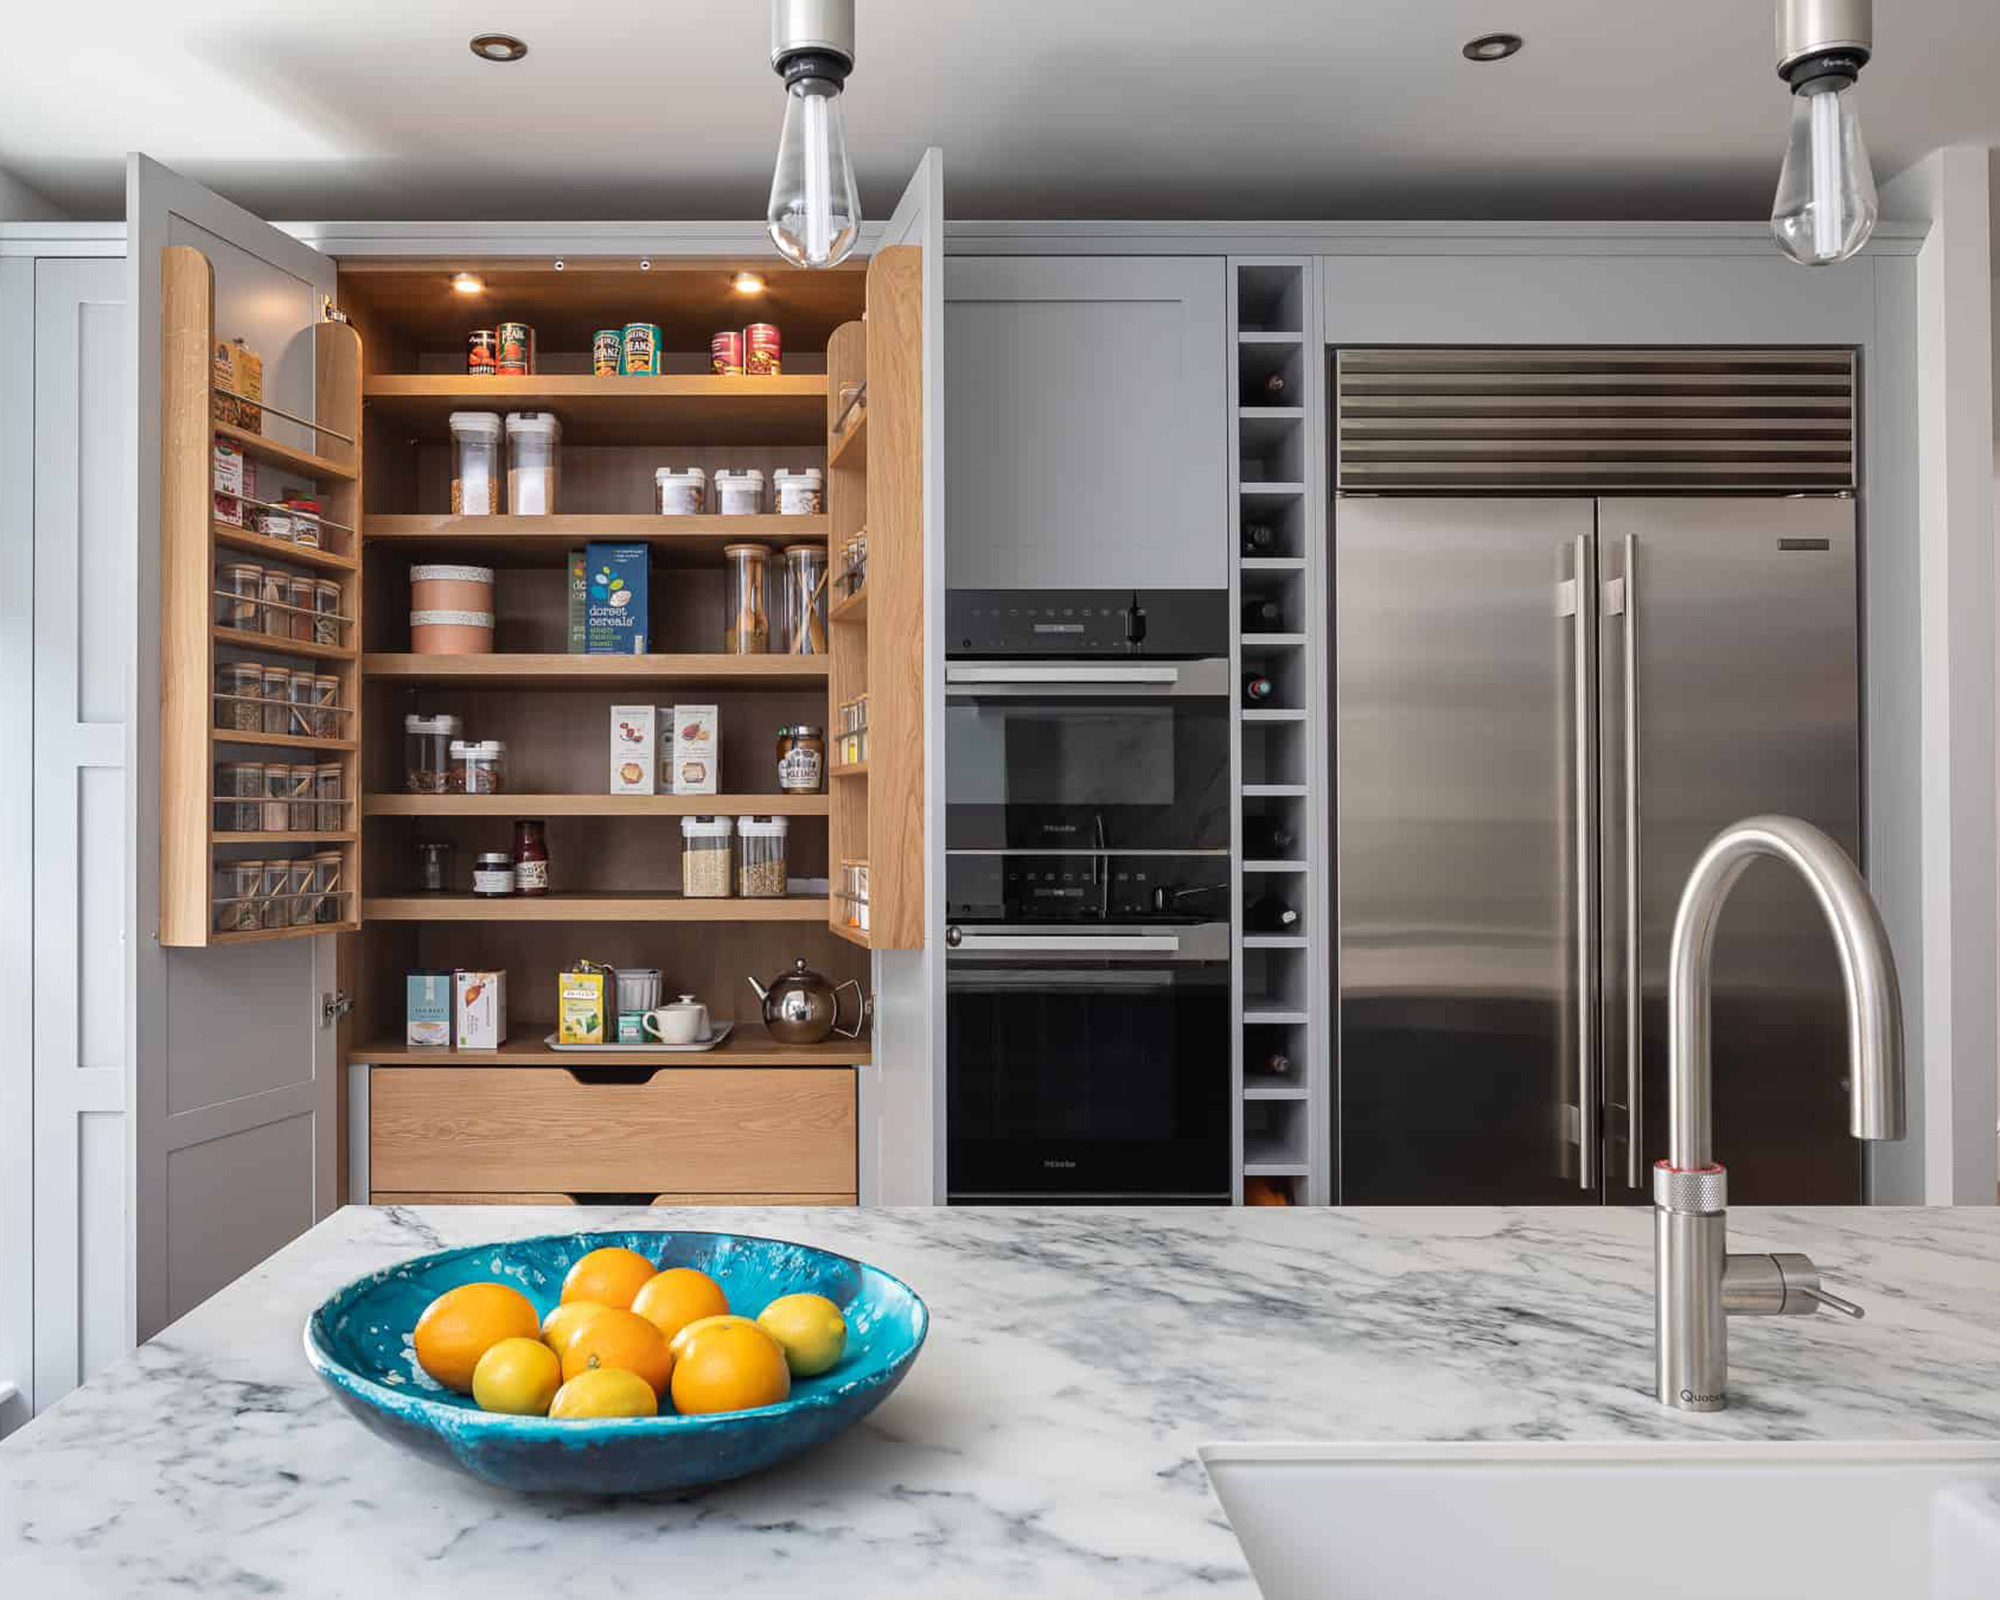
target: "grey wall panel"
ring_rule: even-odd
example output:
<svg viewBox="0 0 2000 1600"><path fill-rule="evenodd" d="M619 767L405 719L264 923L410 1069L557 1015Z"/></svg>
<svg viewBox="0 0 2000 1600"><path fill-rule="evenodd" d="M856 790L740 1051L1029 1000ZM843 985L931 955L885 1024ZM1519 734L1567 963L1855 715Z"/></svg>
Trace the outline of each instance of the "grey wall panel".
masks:
<svg viewBox="0 0 2000 1600"><path fill-rule="evenodd" d="M178 1318L311 1226L315 1219L310 1186L298 1183L297 1173L311 1170L315 1159L315 1116L309 1111L224 1136L171 1149L166 1162L168 1321ZM268 1196L267 1204L245 1206L244 1195Z"/></svg>

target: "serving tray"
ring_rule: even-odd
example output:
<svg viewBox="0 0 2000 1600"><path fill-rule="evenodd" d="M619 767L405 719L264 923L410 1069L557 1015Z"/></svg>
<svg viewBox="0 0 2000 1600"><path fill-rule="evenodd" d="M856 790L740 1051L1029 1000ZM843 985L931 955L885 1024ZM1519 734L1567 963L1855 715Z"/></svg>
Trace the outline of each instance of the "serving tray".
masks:
<svg viewBox="0 0 2000 1600"><path fill-rule="evenodd" d="M682 1044L668 1044L655 1040L639 1043L580 1044L559 1042L559 1035L552 1033L543 1040L545 1048L566 1053L609 1055L644 1053L702 1053L713 1050L728 1039L734 1028L733 1020L713 1025L709 1039L702 1042Z"/></svg>

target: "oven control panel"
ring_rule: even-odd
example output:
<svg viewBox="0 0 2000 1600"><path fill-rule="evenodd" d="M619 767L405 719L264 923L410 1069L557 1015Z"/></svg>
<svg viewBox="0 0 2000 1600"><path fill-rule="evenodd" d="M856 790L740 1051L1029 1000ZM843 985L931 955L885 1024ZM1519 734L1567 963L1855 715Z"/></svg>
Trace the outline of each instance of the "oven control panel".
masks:
<svg viewBox="0 0 2000 1600"><path fill-rule="evenodd" d="M1226 918L1230 909L1227 854L1172 855L1168 854L1124 855L1088 852L1041 854L947 852L947 919L956 923L1157 923L1178 925Z"/></svg>
<svg viewBox="0 0 2000 1600"><path fill-rule="evenodd" d="M1103 591L1099 590L951 590L946 597L946 656L1088 658L1145 656L1166 659L1228 655L1230 621L1226 590Z"/></svg>

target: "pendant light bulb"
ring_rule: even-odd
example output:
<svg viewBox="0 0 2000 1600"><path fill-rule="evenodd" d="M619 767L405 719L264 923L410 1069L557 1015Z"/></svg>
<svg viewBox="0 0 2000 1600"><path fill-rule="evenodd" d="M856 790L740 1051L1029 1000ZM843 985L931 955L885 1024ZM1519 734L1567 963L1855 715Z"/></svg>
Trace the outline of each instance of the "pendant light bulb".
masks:
<svg viewBox="0 0 2000 1600"><path fill-rule="evenodd" d="M786 109L767 213L767 227L774 246L785 259L805 268L834 267L850 253L858 237L861 213L846 136L841 93L854 62L853 0L773 0L773 65L786 87Z"/></svg>
<svg viewBox="0 0 2000 1600"><path fill-rule="evenodd" d="M1777 0L1778 70L1794 95L1790 129L1771 217L1772 233L1783 254L1806 266L1824 265L1848 259L1867 243L1878 217L1878 196L1860 127L1855 97L1856 79L1872 53L1872 0Z"/></svg>

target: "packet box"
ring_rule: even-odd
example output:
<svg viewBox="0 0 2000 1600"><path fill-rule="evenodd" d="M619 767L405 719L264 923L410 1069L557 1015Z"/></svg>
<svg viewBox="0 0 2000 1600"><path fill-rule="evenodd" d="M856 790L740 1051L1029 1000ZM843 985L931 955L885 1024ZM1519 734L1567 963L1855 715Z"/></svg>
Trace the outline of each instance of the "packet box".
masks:
<svg viewBox="0 0 2000 1600"><path fill-rule="evenodd" d="M217 340L213 346L212 381L215 388L231 390L233 394L213 393L211 397L212 416L215 421L238 426L251 433L262 433L263 410L257 402L262 398L262 359L240 339Z"/></svg>
<svg viewBox="0 0 2000 1600"><path fill-rule="evenodd" d="M594 542L585 547L586 590L585 605L585 654L643 655L648 652L649 545Z"/></svg>
<svg viewBox="0 0 2000 1600"><path fill-rule="evenodd" d="M580 547L567 552L568 593L566 650L570 653L581 654L586 652L588 593L586 551Z"/></svg>
<svg viewBox="0 0 2000 1600"><path fill-rule="evenodd" d="M681 705L672 707L670 790L677 795L712 795L718 793L719 747L719 708L715 705Z"/></svg>
<svg viewBox="0 0 2000 1600"><path fill-rule="evenodd" d="M406 1045L411 1048L448 1048L452 1045L453 998L452 974L444 971L410 973L406 975Z"/></svg>
<svg viewBox="0 0 2000 1600"><path fill-rule="evenodd" d="M601 1044L607 1042L606 1027L607 992L612 976L604 971L566 971L559 974L558 1040L563 1044Z"/></svg>
<svg viewBox="0 0 2000 1600"><path fill-rule="evenodd" d="M476 971L460 969L454 972L454 1025L457 1049L498 1049L507 1039L506 971Z"/></svg>
<svg viewBox="0 0 2000 1600"><path fill-rule="evenodd" d="M658 762L657 726L656 709L650 705L613 705L610 709L610 749L609 794L652 795L655 791L655 775Z"/></svg>
<svg viewBox="0 0 2000 1600"><path fill-rule="evenodd" d="M247 528L254 525L254 518L244 503L244 496L256 498L257 491L255 463L246 460L237 444L228 439L219 439L214 442L212 472L213 514L216 521L235 527Z"/></svg>

